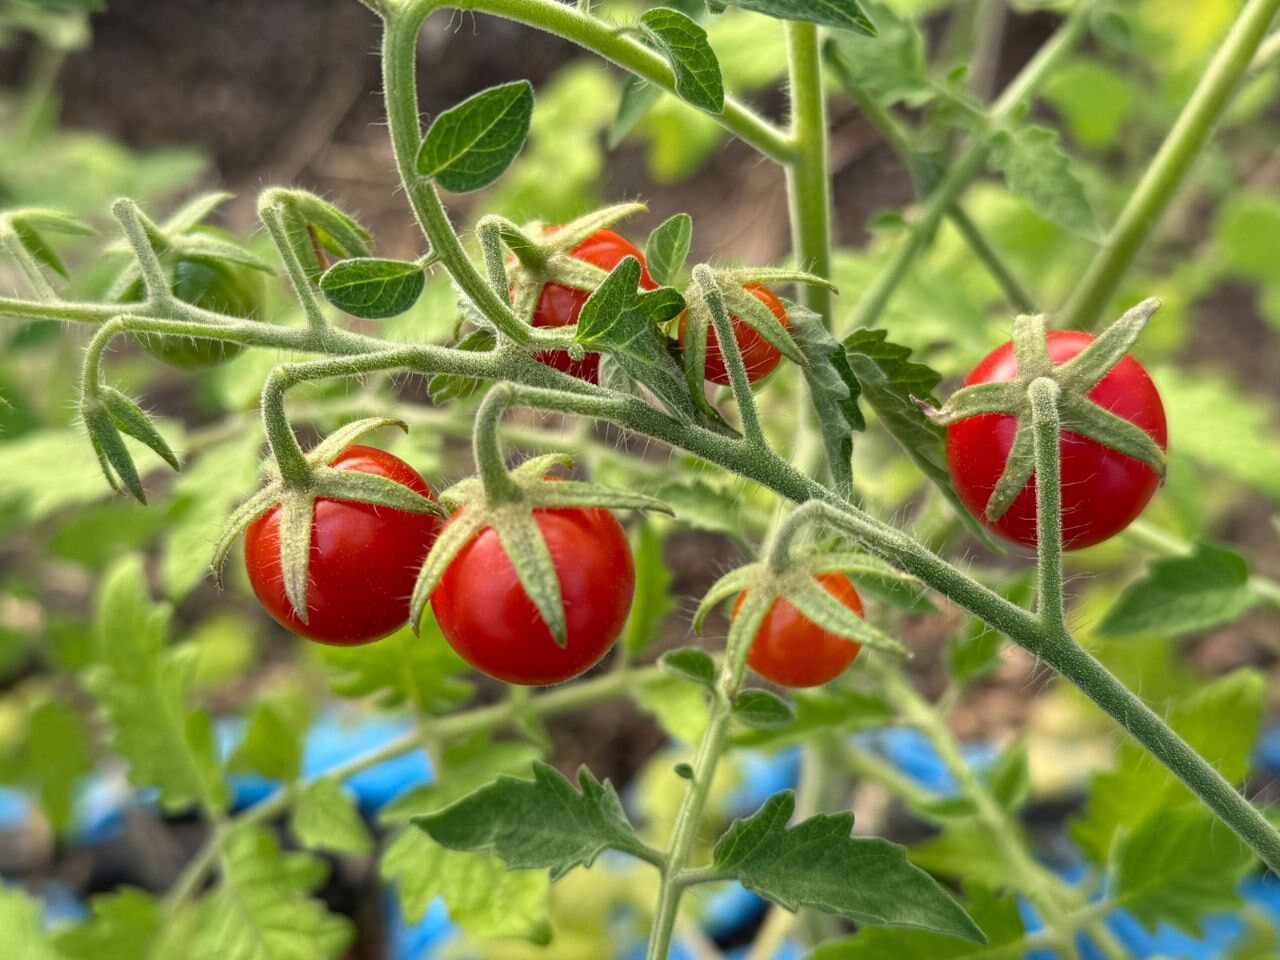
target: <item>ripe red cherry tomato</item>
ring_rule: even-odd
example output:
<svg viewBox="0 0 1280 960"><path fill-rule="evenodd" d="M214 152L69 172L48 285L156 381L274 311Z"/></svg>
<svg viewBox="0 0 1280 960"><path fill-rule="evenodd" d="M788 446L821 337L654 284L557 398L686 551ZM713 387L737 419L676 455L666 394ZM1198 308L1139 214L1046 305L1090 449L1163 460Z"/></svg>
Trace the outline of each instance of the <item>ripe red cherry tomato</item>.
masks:
<svg viewBox="0 0 1280 960"><path fill-rule="evenodd" d="M861 646L825 630L806 618L788 601L779 597L766 614L759 627L746 661L752 670L773 683L790 688L806 688L825 684L844 672L860 653ZM841 603L861 618L864 612L859 594L848 578L840 573L818 575L817 582ZM746 598L746 593L739 595L733 613L735 619Z"/></svg>
<svg viewBox="0 0 1280 960"><path fill-rule="evenodd" d="M304 624L296 616L284 591L279 552L279 507L272 508L250 524L245 536L245 560L254 593L273 618L290 631L320 643L349 646L373 642L399 629L409 619L409 601L423 560L439 532L440 522L434 515L410 513L359 502L317 499L313 519L307 600L308 622ZM347 448L330 465L336 468L384 476L429 498L433 494L421 477L407 462L382 450L358 445Z"/></svg>
<svg viewBox="0 0 1280 960"><path fill-rule="evenodd" d="M769 375L777 366L781 358L780 352L754 329L741 321L736 315L731 315L732 328L743 359L749 382L754 383ZM718 343L712 330L708 327L707 336L705 375L707 380L718 385L729 385L731 381ZM783 304L768 287L758 285L748 285L744 288L768 307L784 327L789 327L789 320ZM688 317L686 311L679 317L679 335L681 343L685 342Z"/></svg>
<svg viewBox="0 0 1280 960"><path fill-rule="evenodd" d="M623 237L609 230L599 230L587 238L571 251L572 256L609 272L629 255L638 260L642 268L640 290L657 290L657 285L649 274L643 253ZM554 283L546 283L543 288L531 322L534 327L550 328L576 324L583 306L589 298L590 293ZM567 351L549 351L537 355L541 362L583 380L593 383L598 383L599 354L587 353L581 361L574 361Z"/></svg>
<svg viewBox="0 0 1280 960"><path fill-rule="evenodd" d="M1061 444L1063 540L1065 549L1080 549L1104 541L1127 527L1142 511L1159 486L1159 477L1149 466L1086 437L1064 431ZM1014 438L1016 422L1010 415L978 415L948 427L947 452L951 478L962 501L980 521L1004 538L1033 548L1037 542L1034 476L1001 519L993 524L985 519L985 507L1004 467ZM1167 426L1161 398L1145 369L1131 357L1125 357L1088 393L1091 400L1104 409L1143 428L1163 449L1167 449ZM1012 344L1006 343L987 356L966 379L965 385L1013 381L1018 373ZM1047 335L1048 354L1055 365L1063 365L1095 339L1085 332L1055 330Z"/></svg>
<svg viewBox="0 0 1280 960"><path fill-rule="evenodd" d="M558 577L567 621L567 644L560 648L523 588L495 530L483 528L451 562L432 595L432 607L445 638L460 656L481 672L515 685L547 685L571 679L598 663L616 641L626 621L634 593L635 573L629 545L621 525L609 510L594 508L534 509L533 516L547 544Z"/></svg>

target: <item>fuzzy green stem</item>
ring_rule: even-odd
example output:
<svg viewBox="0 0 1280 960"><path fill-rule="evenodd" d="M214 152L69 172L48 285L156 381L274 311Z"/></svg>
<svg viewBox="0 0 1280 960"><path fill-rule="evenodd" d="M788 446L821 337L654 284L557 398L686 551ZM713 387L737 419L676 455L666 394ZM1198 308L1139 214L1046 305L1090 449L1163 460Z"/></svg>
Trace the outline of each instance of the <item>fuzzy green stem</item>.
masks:
<svg viewBox="0 0 1280 960"><path fill-rule="evenodd" d="M1038 565L1038 610L1046 629L1055 633L1065 632L1065 609L1062 564L1063 545L1060 454L1061 428L1057 401L1060 389L1055 381L1045 376L1032 381L1028 390L1035 441Z"/></svg>
<svg viewBox="0 0 1280 960"><path fill-rule="evenodd" d="M512 385L503 383L491 388L476 413L473 440L474 456L487 502L494 505L519 500L523 495L519 486L508 474L502 452L499 437L499 429L503 415L518 394Z"/></svg>
<svg viewBox="0 0 1280 960"><path fill-rule="evenodd" d="M141 212L131 199L121 198L112 203L111 212L120 225L138 263L150 304L162 305L174 299L162 266L143 225Z"/></svg>
<svg viewBox="0 0 1280 960"><path fill-rule="evenodd" d="M724 663L712 696L711 711L693 763L693 777L677 815L663 873L646 956L647 960L667 960L669 953L683 891L699 874L685 869L701 820L719 762L727 743L733 698L741 684L750 643L740 630L733 630ZM713 874L696 882L717 879Z"/></svg>
<svg viewBox="0 0 1280 960"><path fill-rule="evenodd" d="M830 279L832 235L827 113L819 49L819 29L815 24L787 21L785 25L787 44L792 115L791 134L795 152L793 160L786 168L793 252L798 267L825 279ZM799 301L822 317L829 328L832 323L831 291L821 285L805 284L799 287Z"/></svg>
<svg viewBox="0 0 1280 960"><path fill-rule="evenodd" d="M284 265L292 288L297 299L303 308L308 327L318 340L322 339L327 331L328 325L314 291L301 262L290 241L284 222L284 209L282 205L276 204L261 210L261 217L267 227Z"/></svg>
<svg viewBox="0 0 1280 960"><path fill-rule="evenodd" d="M1103 247L1095 257L1058 318L1061 326L1072 329L1091 329L1097 325L1139 251L1155 229L1196 161L1231 99L1248 72L1254 56L1280 6L1280 0L1249 0L1207 68L1171 131L1135 189Z"/></svg>

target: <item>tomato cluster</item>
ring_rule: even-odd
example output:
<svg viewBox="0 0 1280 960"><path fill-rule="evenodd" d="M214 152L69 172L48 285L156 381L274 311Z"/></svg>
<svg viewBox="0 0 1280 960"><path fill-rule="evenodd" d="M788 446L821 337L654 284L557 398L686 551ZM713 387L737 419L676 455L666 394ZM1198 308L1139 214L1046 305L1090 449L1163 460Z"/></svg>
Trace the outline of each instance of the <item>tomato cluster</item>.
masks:
<svg viewBox="0 0 1280 960"><path fill-rule="evenodd" d="M623 237L609 230L599 230L571 250L572 256L609 272L629 256L636 258L642 267L639 289L652 290L658 288L649 273L643 252ZM551 282L544 285L532 319L533 327L554 328L577 324L582 309L591 294L587 292ZM766 378L779 364L781 352L735 314L730 320L751 384ZM577 362L565 351L549 351L539 355L540 362L591 383L598 383L599 355L590 353ZM707 329L705 380L718 385L728 385L730 381L723 357L713 331ZM746 289L769 309L785 328L790 325L784 304L768 287L750 284ZM677 320L679 343L685 343L688 319L686 310Z"/></svg>
<svg viewBox="0 0 1280 960"><path fill-rule="evenodd" d="M559 647L528 597L495 530L481 529L452 561L432 596L433 609L446 640L470 665L491 676L515 684L540 685L560 682L581 674L602 659L619 637L630 609L635 583L634 565L626 535L614 515L603 508L536 509L533 515L550 553L559 582L567 623L567 641ZM280 507L274 507L255 520L245 534L245 560L252 589L269 614L290 631L323 644L350 646L374 642L402 627L410 618L410 600L422 562L442 529L435 516L322 498L316 501L311 531L306 623L299 618L286 595L280 560ZM408 463L385 451L353 445L331 462L332 467L384 476L430 499L431 489ZM456 523L466 508L448 522Z"/></svg>

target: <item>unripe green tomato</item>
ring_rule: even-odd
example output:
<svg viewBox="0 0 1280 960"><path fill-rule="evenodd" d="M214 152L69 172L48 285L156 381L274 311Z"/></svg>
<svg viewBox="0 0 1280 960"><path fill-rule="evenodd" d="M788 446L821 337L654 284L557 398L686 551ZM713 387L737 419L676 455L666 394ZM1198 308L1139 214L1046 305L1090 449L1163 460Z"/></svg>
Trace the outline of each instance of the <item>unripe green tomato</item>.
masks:
<svg viewBox="0 0 1280 960"><path fill-rule="evenodd" d="M172 291L178 299L203 309L249 319L261 311L260 281L248 269L235 267L224 262L199 258L181 258L168 268ZM148 352L173 366L185 369L200 369L214 366L232 359L243 351L243 345L229 342L170 335L139 334L135 337ZM144 301L144 287L140 279L132 285L121 299L125 304Z"/></svg>

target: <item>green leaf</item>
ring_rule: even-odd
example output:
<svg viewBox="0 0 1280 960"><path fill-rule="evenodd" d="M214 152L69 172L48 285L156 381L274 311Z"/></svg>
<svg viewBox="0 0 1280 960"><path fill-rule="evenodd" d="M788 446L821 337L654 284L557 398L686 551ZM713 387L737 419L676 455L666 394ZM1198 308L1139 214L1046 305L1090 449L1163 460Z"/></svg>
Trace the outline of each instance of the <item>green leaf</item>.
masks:
<svg viewBox="0 0 1280 960"><path fill-rule="evenodd" d="M983 934L962 907L931 877L907 861L904 848L883 840L852 837L852 814L818 815L787 829L795 807L794 792L785 791L770 798L753 816L736 821L714 846L713 863L753 891L793 912L805 905L864 924L922 929L982 943Z"/></svg>
<svg viewBox="0 0 1280 960"><path fill-rule="evenodd" d="M829 467L838 490L846 497L852 493L853 431L865 430L866 424L857 404L860 388L843 347L831 334L820 316L798 304L786 303L791 334L807 361L802 368L818 418Z"/></svg>
<svg viewBox="0 0 1280 960"><path fill-rule="evenodd" d="M950 960L986 954L991 948L1013 944L1025 935L1016 899L1006 895L989 893L980 889L971 894L965 906L987 936L990 946L979 946L952 938L918 931L883 928L866 928L852 936L824 942L809 955L807 960L926 960Z"/></svg>
<svg viewBox="0 0 1280 960"><path fill-rule="evenodd" d="M876 33L875 26L863 11L858 0L733 0L730 5L778 19L816 23L820 25L849 30L871 36Z"/></svg>
<svg viewBox="0 0 1280 960"><path fill-rule="evenodd" d="M59 955L66 960L112 960L119 958L142 960L152 957L157 944L161 940L164 928L164 913L156 899L143 891L126 887L110 894L97 895L91 899L92 918L76 926L59 932L55 940Z"/></svg>
<svg viewBox="0 0 1280 960"><path fill-rule="evenodd" d="M1201 921L1208 913L1233 911L1241 905L1237 885L1255 861L1253 853L1228 828L1204 810L1167 808L1154 810L1134 831L1119 835L1111 857L1112 894L1150 928L1169 922L1193 936L1202 936Z"/></svg>
<svg viewBox="0 0 1280 960"><path fill-rule="evenodd" d="M482 384L481 380L450 374L435 374L428 381L427 389L433 403L441 406L473 395ZM476 352L487 352L493 349L496 342L495 333L489 329L478 329L469 333L453 345L454 349Z"/></svg>
<svg viewBox="0 0 1280 960"><path fill-rule="evenodd" d="M1072 161L1060 147L1057 132L1047 127L1029 125L996 135L991 154L993 163L1003 175L1009 190L1024 200L1040 215L1066 229L1092 239L1098 236L1099 228L1081 182L1074 174Z"/></svg>
<svg viewBox="0 0 1280 960"><path fill-rule="evenodd" d="M606 278L583 306L578 319L576 340L589 350L610 353L633 378L644 384L675 414L686 420L696 420L698 411L680 368L668 350L667 339L660 331L660 325L677 316L684 306L683 296L668 286L651 292L638 290L641 273L640 261L627 256Z"/></svg>
<svg viewBox="0 0 1280 960"><path fill-rule="evenodd" d="M1115 769L1095 776L1084 815L1072 825L1072 837L1095 863L1105 863L1119 832L1136 829L1152 811L1179 806L1198 808L1199 801L1173 774L1136 744L1125 739L1118 752ZM1166 711L1169 724L1232 784L1240 784L1248 772L1251 753L1261 724L1266 685L1261 675L1245 668L1214 681Z"/></svg>
<svg viewBox="0 0 1280 960"><path fill-rule="evenodd" d="M709 689L715 688L716 668L713 658L705 651L694 647L686 647L664 653L659 660L660 667L670 673Z"/></svg>
<svg viewBox="0 0 1280 960"><path fill-rule="evenodd" d="M430 126L417 156L416 167L420 175L434 178L441 187L452 192L469 192L485 187L499 177L521 151L528 135L534 102L532 85L526 79L486 89L440 114Z"/></svg>
<svg viewBox="0 0 1280 960"><path fill-rule="evenodd" d="M732 707L734 717L747 726L763 730L776 730L788 726L795 717L794 711L788 703L769 691L760 689L747 689L741 691L734 699Z"/></svg>
<svg viewBox="0 0 1280 960"><path fill-rule="evenodd" d="M622 638L624 647L633 657L643 653L660 634L667 615L676 607L671 595L672 576L666 565L663 549L664 541L652 523L641 522L637 527L634 539L633 552L636 574L636 586L631 608Z"/></svg>
<svg viewBox="0 0 1280 960"><path fill-rule="evenodd" d="M1230 273L1266 285L1274 284L1280 275L1280 252L1273 240L1280 233L1280 201L1265 194L1243 192L1224 199L1214 227L1214 245L1219 256Z"/></svg>
<svg viewBox="0 0 1280 960"><path fill-rule="evenodd" d="M45 935L42 924L40 904L29 896L19 887L0 884L0 929L3 933L6 950L17 960L66 960Z"/></svg>
<svg viewBox="0 0 1280 960"><path fill-rule="evenodd" d="M590 867L600 853L609 848L634 853L644 850L611 783L598 781L585 766L578 771L579 791L554 768L540 762L533 764L533 782L504 776L437 813L415 819L414 823L442 845L453 850L494 853L511 869L549 868L552 881L579 865Z"/></svg>
<svg viewBox="0 0 1280 960"><path fill-rule="evenodd" d="M703 685L687 683L687 678L667 675L660 675L641 684L630 692L639 707L652 715L663 729L673 740L692 746L698 743L705 729L709 714L706 692Z"/></svg>
<svg viewBox="0 0 1280 960"><path fill-rule="evenodd" d="M645 247L645 259L650 274L659 285L667 285L681 271L689 252L692 236L692 218L686 213L678 213L669 218L651 232Z"/></svg>
<svg viewBox="0 0 1280 960"><path fill-rule="evenodd" d="M1273 402L1258 395L1250 395L1235 381L1219 377L1189 374L1170 368L1157 371L1155 378L1164 401L1169 422L1177 424L1177 449L1196 461L1223 475L1251 485L1274 500L1280 500L1280 436Z"/></svg>
<svg viewBox="0 0 1280 960"><path fill-rule="evenodd" d="M488 938L511 937L546 945L552 934L548 913L548 874L541 870L508 870L496 856L449 851L418 829L411 827L402 830L388 847L379 864L382 877L396 887L405 921L419 923L434 899L443 897L451 922L473 936Z"/></svg>
<svg viewBox="0 0 1280 960"><path fill-rule="evenodd" d="M445 713L467 702L474 693L471 684L462 678L470 669L445 641L432 615L422 618L419 637L407 627L376 643L353 648L321 647L313 651L329 667L331 689L342 698L362 699L372 696L379 706L389 709L408 704L417 712L430 715Z"/></svg>
<svg viewBox="0 0 1280 960"><path fill-rule="evenodd" d="M302 845L312 850L361 855L368 853L372 846L372 839L360 815L352 794L334 779L319 779L303 788L294 804L290 824L292 832Z"/></svg>
<svg viewBox="0 0 1280 960"><path fill-rule="evenodd" d="M303 853L282 854L270 832L254 828L239 828L223 842L222 883L206 901L206 918L194 947L194 960L327 960L341 956L354 938L349 920L328 913L322 903L306 895L320 885L326 872L323 862Z"/></svg>
<svg viewBox="0 0 1280 960"><path fill-rule="evenodd" d="M912 862L932 873L964 880L966 885L976 883L997 890L1007 890L1010 882L1008 871L1003 862L991 856L992 840L990 833L981 826L975 818L964 818L946 823L946 830L937 836L912 846L910 853ZM927 812L933 816L947 812L936 805Z"/></svg>
<svg viewBox="0 0 1280 960"><path fill-rule="evenodd" d="M928 366L911 360L911 350L887 340L887 332L879 329L859 329L844 340L848 362L859 385L855 398L865 399L888 431L916 465L938 488L973 529L981 531L959 499L951 483L944 447L944 431L926 417L916 400L934 402L933 391L942 377Z"/></svg>
<svg viewBox="0 0 1280 960"><path fill-rule="evenodd" d="M1151 632L1173 637L1204 630L1239 619L1256 601L1248 589L1249 572L1246 560L1234 551L1200 542L1191 556L1154 560L1143 578L1127 587L1107 614L1098 631L1106 637Z"/></svg>
<svg viewBox="0 0 1280 960"><path fill-rule="evenodd" d="M108 720L113 748L129 763L130 782L139 787L157 787L165 810L181 810L199 802L222 809L228 798L218 760L211 720L205 712L191 710L186 703L192 663L166 647L170 609L150 601L141 561L133 556L118 563L104 578L98 597L96 665L87 679Z"/></svg>
<svg viewBox="0 0 1280 960"><path fill-rule="evenodd" d="M1093 149L1103 150L1113 147L1132 118L1137 99L1136 87L1131 80L1099 60L1088 58L1078 58L1055 69L1048 77L1043 89L1043 96L1064 118L1071 136L1083 146Z"/></svg>
<svg viewBox="0 0 1280 960"><path fill-rule="evenodd" d="M682 99L695 106L715 114L722 113L724 106L724 92L719 63L708 41L706 31L694 20L680 11L666 7L657 7L641 15L640 23L645 33L668 59L674 72L676 92Z"/></svg>
<svg viewBox="0 0 1280 960"><path fill-rule="evenodd" d="M425 288L426 278L421 266L410 262L370 258L342 260L328 269L320 278L320 289L331 304L353 316L366 319L384 319L405 313L416 303Z"/></svg>
<svg viewBox="0 0 1280 960"><path fill-rule="evenodd" d="M257 703L250 714L243 738L230 759L228 766L231 771L256 773L270 780L288 784L299 778L302 769L303 755L303 725L282 704L268 700Z"/></svg>
<svg viewBox="0 0 1280 960"><path fill-rule="evenodd" d="M863 4L876 24L877 32L875 37L852 32L843 32L829 36L824 47L825 56L835 65L835 76L847 88L851 88L859 96L866 96L887 108L905 100L918 105L935 94L928 77L924 39L916 25L881 3L869 3L864 0Z"/></svg>
<svg viewBox="0 0 1280 960"><path fill-rule="evenodd" d="M886 701L874 695L833 687L814 690L798 690L791 693L794 719L784 727L773 730L758 730L741 733L734 738L734 743L741 746L763 749L775 749L809 741L815 735L821 733L849 733L881 727L892 722L896 714Z"/></svg>
<svg viewBox="0 0 1280 960"><path fill-rule="evenodd" d="M615 118L609 128L607 143L610 150L615 149L631 132L650 110L664 92L661 88L633 75L628 77L622 88Z"/></svg>

